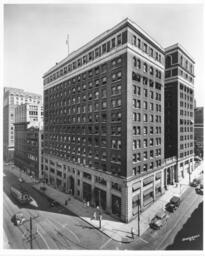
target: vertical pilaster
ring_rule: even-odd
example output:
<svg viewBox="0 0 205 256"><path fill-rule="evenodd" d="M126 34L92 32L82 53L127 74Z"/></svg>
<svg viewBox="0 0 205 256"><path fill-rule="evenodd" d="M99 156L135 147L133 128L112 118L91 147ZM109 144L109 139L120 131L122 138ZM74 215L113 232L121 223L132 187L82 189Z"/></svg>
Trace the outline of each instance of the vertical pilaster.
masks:
<svg viewBox="0 0 205 256"><path fill-rule="evenodd" d="M130 185L129 187L127 183L125 184L123 184L122 189L122 202L121 206L122 220L127 223L128 222L131 220L132 216L132 188Z"/></svg>
<svg viewBox="0 0 205 256"><path fill-rule="evenodd" d="M156 192L155 188L156 184L155 183L155 174L154 172L153 179L153 199L155 202L156 196Z"/></svg>
<svg viewBox="0 0 205 256"><path fill-rule="evenodd" d="M164 192L165 183L164 174L164 169L162 169L161 172L161 194L165 193Z"/></svg>
<svg viewBox="0 0 205 256"><path fill-rule="evenodd" d="M83 183L82 176L83 178L83 173L81 170L80 175L80 200L83 200Z"/></svg>
<svg viewBox="0 0 205 256"><path fill-rule="evenodd" d="M77 180L78 178L77 173L77 169L75 169L74 182L74 197L77 197Z"/></svg>
<svg viewBox="0 0 205 256"><path fill-rule="evenodd" d="M92 176L91 183L92 181L91 188L91 196L92 194L91 199L91 205L94 205L95 203L95 197L94 193L95 183L95 177L93 174Z"/></svg>
<svg viewBox="0 0 205 256"><path fill-rule="evenodd" d="M142 210L143 206L143 180L141 180L140 183L141 183L140 188L141 186L140 193L140 206Z"/></svg>
<svg viewBox="0 0 205 256"><path fill-rule="evenodd" d="M106 197L106 211L109 213L111 213L111 181L107 181Z"/></svg>

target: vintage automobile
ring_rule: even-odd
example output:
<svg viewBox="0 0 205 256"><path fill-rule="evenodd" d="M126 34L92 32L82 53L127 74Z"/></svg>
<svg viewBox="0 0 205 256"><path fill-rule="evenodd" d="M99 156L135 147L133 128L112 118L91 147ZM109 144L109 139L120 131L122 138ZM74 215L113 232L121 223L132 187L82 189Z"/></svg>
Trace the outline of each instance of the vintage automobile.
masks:
<svg viewBox="0 0 205 256"><path fill-rule="evenodd" d="M179 208L180 202L180 197L176 196L174 196L170 199L169 203L166 204L165 209L170 212L175 212L173 211L177 209L178 206Z"/></svg>
<svg viewBox="0 0 205 256"><path fill-rule="evenodd" d="M196 193L198 194L203 195L203 184L200 184L196 189Z"/></svg>
<svg viewBox="0 0 205 256"><path fill-rule="evenodd" d="M168 217L167 213L163 210L162 210L158 212L151 221L149 225L150 225L151 228L157 230L161 228L167 221Z"/></svg>
<svg viewBox="0 0 205 256"><path fill-rule="evenodd" d="M197 187L199 183L199 180L197 179L193 179L193 180L190 185L193 187Z"/></svg>
<svg viewBox="0 0 205 256"><path fill-rule="evenodd" d="M23 214L24 213L19 212L17 213L14 215L13 214L12 220L14 224L14 225L18 226L22 224L26 221L26 219Z"/></svg>

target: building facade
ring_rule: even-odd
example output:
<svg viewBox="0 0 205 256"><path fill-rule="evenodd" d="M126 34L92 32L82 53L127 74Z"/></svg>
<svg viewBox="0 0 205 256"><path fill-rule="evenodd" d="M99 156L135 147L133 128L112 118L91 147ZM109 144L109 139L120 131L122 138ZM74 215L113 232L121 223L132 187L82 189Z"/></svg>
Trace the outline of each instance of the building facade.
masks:
<svg viewBox="0 0 205 256"><path fill-rule="evenodd" d="M169 178L170 185L176 182L188 175L190 177L194 167L194 60L181 45L175 44L165 49L165 54L166 58L165 65L165 133L165 158L176 158L176 164L173 169L168 171L166 174Z"/></svg>
<svg viewBox="0 0 205 256"><path fill-rule="evenodd" d="M39 94L30 93L20 89L8 87L4 87L4 93L3 114L3 157L4 161L12 161L14 156L15 136L15 128L14 124L15 120L15 110L16 106L26 103L34 103L34 104L42 102L42 98Z"/></svg>
<svg viewBox="0 0 205 256"><path fill-rule="evenodd" d="M194 142L195 146L194 151L195 151L195 155L200 157L203 158L203 134L204 128L203 130L204 125L203 118L203 107L196 107L194 110Z"/></svg>
<svg viewBox="0 0 205 256"><path fill-rule="evenodd" d="M43 120L43 113L42 104L30 104L26 103L16 107L15 112L15 142L14 161L15 165L28 174L34 177L39 178L41 171L41 161L42 155L41 157L42 148L41 144L42 144L41 140L42 136Z"/></svg>
<svg viewBox="0 0 205 256"><path fill-rule="evenodd" d="M60 62L44 74L44 166L43 175L47 182L63 191L70 191L77 199L89 201L91 205L100 207L105 211L127 222L136 217L138 203L140 203L141 211L151 204L158 197L164 192L164 53L163 48L144 31L128 18L99 36Z"/></svg>

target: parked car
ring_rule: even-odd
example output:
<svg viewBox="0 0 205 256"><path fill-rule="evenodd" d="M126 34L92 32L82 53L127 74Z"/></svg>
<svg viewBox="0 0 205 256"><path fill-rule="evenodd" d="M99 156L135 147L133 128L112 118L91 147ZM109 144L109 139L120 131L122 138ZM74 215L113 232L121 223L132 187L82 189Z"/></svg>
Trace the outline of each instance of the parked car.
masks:
<svg viewBox="0 0 205 256"><path fill-rule="evenodd" d="M191 181L191 186L193 187L197 187L199 183L199 180L197 179L193 179L192 183Z"/></svg>
<svg viewBox="0 0 205 256"><path fill-rule="evenodd" d="M53 200L50 202L50 206L52 207L57 206L59 206L59 203Z"/></svg>
<svg viewBox="0 0 205 256"><path fill-rule="evenodd" d="M150 227L153 229L157 230L161 228L167 221L168 216L166 212L163 210L162 210L158 212L151 221L150 223Z"/></svg>
<svg viewBox="0 0 205 256"><path fill-rule="evenodd" d="M14 225L18 226L22 224L26 221L26 219L23 214L24 213L19 212L17 213L14 215L13 214L12 220L14 224Z"/></svg>
<svg viewBox="0 0 205 256"><path fill-rule="evenodd" d="M21 184L22 183L25 181L21 178L18 178L18 180Z"/></svg>
<svg viewBox="0 0 205 256"><path fill-rule="evenodd" d="M198 194L203 195L203 184L200 184L196 189L196 193Z"/></svg>
<svg viewBox="0 0 205 256"><path fill-rule="evenodd" d="M167 203L165 207L167 211L172 212L174 212L177 208L178 206L179 208L180 202L180 197L174 196L170 199L169 203Z"/></svg>

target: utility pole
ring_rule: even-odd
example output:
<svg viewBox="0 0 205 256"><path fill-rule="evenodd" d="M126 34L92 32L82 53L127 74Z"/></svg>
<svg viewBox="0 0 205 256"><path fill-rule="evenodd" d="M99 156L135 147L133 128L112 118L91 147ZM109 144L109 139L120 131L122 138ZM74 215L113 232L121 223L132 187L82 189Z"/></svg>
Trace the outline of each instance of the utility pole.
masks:
<svg viewBox="0 0 205 256"><path fill-rule="evenodd" d="M138 195L138 201L137 199L138 205L138 236L140 236L140 199Z"/></svg>
<svg viewBox="0 0 205 256"><path fill-rule="evenodd" d="M30 249L33 249L33 240L37 238L36 237L38 233L37 231L34 235L33 232L33 225L32 220L37 218L40 216L34 216L36 217L31 217L27 220L24 222L29 222L30 226L29 233L26 237L26 235L24 235L24 239L28 242L30 243Z"/></svg>
<svg viewBox="0 0 205 256"><path fill-rule="evenodd" d="M69 54L69 34L67 34L66 45L67 43L68 56Z"/></svg>
<svg viewBox="0 0 205 256"><path fill-rule="evenodd" d="M30 217L30 249L33 249L32 239L33 241L32 232L32 217Z"/></svg>

